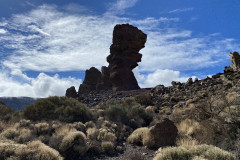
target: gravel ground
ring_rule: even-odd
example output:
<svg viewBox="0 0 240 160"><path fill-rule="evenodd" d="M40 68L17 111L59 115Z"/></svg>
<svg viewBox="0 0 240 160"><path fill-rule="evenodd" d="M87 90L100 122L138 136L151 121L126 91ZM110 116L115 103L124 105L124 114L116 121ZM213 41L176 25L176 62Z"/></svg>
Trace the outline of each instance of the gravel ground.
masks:
<svg viewBox="0 0 240 160"><path fill-rule="evenodd" d="M152 160L155 155L156 150L151 150L146 148L143 146L137 146L130 144L126 144L124 147L124 152L110 157L111 156L107 156L91 157L87 157L81 160Z"/></svg>

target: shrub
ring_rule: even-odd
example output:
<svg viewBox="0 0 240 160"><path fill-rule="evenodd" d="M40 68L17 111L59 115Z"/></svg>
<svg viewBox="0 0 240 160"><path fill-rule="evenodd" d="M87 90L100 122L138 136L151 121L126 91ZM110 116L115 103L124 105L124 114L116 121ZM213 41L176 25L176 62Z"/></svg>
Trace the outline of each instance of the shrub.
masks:
<svg viewBox="0 0 240 160"><path fill-rule="evenodd" d="M86 106L75 99L71 98L63 97L48 97L50 98L41 99L37 100L35 104L25 107L24 112L24 117L31 120L44 120L42 119L49 120L60 120L66 122L71 122L80 121L85 122L91 119L92 115L91 112Z"/></svg>
<svg viewBox="0 0 240 160"><path fill-rule="evenodd" d="M86 126L81 122L76 122L72 124L73 127L79 131L85 132L86 128Z"/></svg>
<svg viewBox="0 0 240 160"><path fill-rule="evenodd" d="M88 128L87 131L87 136L89 139L96 140L99 132L98 129L94 128Z"/></svg>
<svg viewBox="0 0 240 160"><path fill-rule="evenodd" d="M96 124L92 121L89 121L85 123L86 130L88 128L96 128Z"/></svg>
<svg viewBox="0 0 240 160"><path fill-rule="evenodd" d="M147 113L145 109L143 108L132 99L128 98L128 99L113 103L114 104L110 104L106 110L106 115L109 120L116 122L120 122L124 124L129 125L133 128L137 128L148 125L151 121L152 119L151 115Z"/></svg>
<svg viewBox="0 0 240 160"><path fill-rule="evenodd" d="M191 150L195 155L199 155L204 158L206 159L217 160L234 160L237 158L234 155L229 152L226 151L214 146L210 145L198 145L194 147Z"/></svg>
<svg viewBox="0 0 240 160"><path fill-rule="evenodd" d="M194 120L190 119L186 119L182 121L181 121L179 125L177 125L178 131L180 136L184 137L185 136L189 137L191 140L191 138L195 139L199 142L201 143L212 144L213 142L214 136L214 132L210 127L206 127L206 125L202 125L202 123L200 123Z"/></svg>
<svg viewBox="0 0 240 160"><path fill-rule="evenodd" d="M26 148L24 147L17 148L15 152L17 157L19 157L21 159L25 159L27 156L27 159L32 160L62 160L64 159L60 156L59 152L53 149L39 141L33 141L28 143Z"/></svg>
<svg viewBox="0 0 240 160"><path fill-rule="evenodd" d="M71 132L63 138L62 142L61 143L59 148L61 152L69 158L72 157L72 158L76 156L84 156L88 149L86 142L86 137L83 132L79 131L75 131L77 132Z"/></svg>
<svg viewBox="0 0 240 160"><path fill-rule="evenodd" d="M0 136L5 138L8 139L13 140L14 138L19 136L20 135L19 131L15 128L9 128L5 130L0 134Z"/></svg>
<svg viewBox="0 0 240 160"><path fill-rule="evenodd" d="M190 151L182 147L169 147L162 149L154 158L153 160L191 160L192 154Z"/></svg>
<svg viewBox="0 0 240 160"><path fill-rule="evenodd" d="M152 105L153 103L152 102L151 95L149 94L141 94L134 97L134 98L136 102L142 105L149 106L147 105Z"/></svg>
<svg viewBox="0 0 240 160"><path fill-rule="evenodd" d="M0 103L0 120L10 121L8 120L11 119L11 116L14 112L11 108L4 105Z"/></svg>
<svg viewBox="0 0 240 160"><path fill-rule="evenodd" d="M148 130L148 128L146 127L142 127L144 128L139 128L134 131L128 138L127 140L129 143L142 145L143 134L145 134Z"/></svg>
<svg viewBox="0 0 240 160"><path fill-rule="evenodd" d="M162 149L159 150L157 154L154 158L154 160L176 160L174 159L181 160L202 160L206 159L211 160L235 160L236 158L234 155L228 152L214 146L208 145L197 145L189 149L187 149L183 147L169 147Z"/></svg>
<svg viewBox="0 0 240 160"><path fill-rule="evenodd" d="M39 141L34 141L32 142L31 142L26 145L11 143L12 142L4 143L0 143L0 159L4 159L29 160L63 160L63 159L57 151L51 148Z"/></svg>
<svg viewBox="0 0 240 160"><path fill-rule="evenodd" d="M38 135L44 134L48 134L50 131L50 127L48 123L44 122L43 123L39 123L35 124L35 133Z"/></svg>
<svg viewBox="0 0 240 160"><path fill-rule="evenodd" d="M65 125L62 125L56 128L54 134L56 136L64 136L71 132L76 132L77 131L72 125L68 124L63 124Z"/></svg>
<svg viewBox="0 0 240 160"><path fill-rule="evenodd" d="M111 155L115 153L114 146L115 145L111 142L105 141L106 142L102 142L101 146L104 152Z"/></svg>
<svg viewBox="0 0 240 160"><path fill-rule="evenodd" d="M199 144L197 140L191 138L185 137L184 138L180 138L176 140L178 141L175 143L179 146L183 147L187 149L189 149L193 147L194 147L194 146Z"/></svg>

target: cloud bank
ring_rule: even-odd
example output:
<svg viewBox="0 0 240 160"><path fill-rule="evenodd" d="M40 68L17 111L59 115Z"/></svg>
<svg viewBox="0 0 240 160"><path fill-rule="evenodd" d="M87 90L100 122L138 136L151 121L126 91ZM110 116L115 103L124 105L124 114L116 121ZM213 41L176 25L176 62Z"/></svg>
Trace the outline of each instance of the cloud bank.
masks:
<svg viewBox="0 0 240 160"><path fill-rule="evenodd" d="M74 78L62 78L56 75L52 77L43 73L46 72L59 72L68 71L85 70L93 66L99 68L104 65L107 65L106 58L109 53L109 46L111 45L112 33L114 26L119 23L129 23L136 26L148 34L148 39L145 48L140 52L144 55L135 74L142 87L153 87L158 84L168 85L174 80L185 81L187 77L181 77L181 71L195 70L209 67L223 62L227 56L227 52L233 48L240 48L234 39L218 39L212 35L194 37L192 31L186 30L174 29L169 26L179 20L178 18L158 17L160 18L148 17L144 19L137 19L127 18L124 14L125 9L132 7L137 3L137 0L128 1L124 0L117 0L106 12L101 15L96 15L87 13L73 13L60 10L56 5L43 5L38 7L27 13L13 15L12 18L0 22L0 24L4 24L0 30L0 43L3 44L1 48L1 62L2 68L9 70L9 74L0 74L2 83L0 96L29 96L42 97L52 95L64 95L66 88L74 85L79 86L81 80ZM36 79L21 73L26 71L36 71L41 72ZM24 81L20 81L19 77L23 77ZM21 76L15 74L19 72Z"/></svg>

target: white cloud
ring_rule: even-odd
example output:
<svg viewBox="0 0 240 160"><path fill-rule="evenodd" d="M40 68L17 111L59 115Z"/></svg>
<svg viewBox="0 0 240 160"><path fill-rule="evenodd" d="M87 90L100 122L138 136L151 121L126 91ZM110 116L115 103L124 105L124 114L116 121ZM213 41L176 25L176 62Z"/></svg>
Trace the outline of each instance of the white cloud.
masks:
<svg viewBox="0 0 240 160"><path fill-rule="evenodd" d="M18 96L39 97L46 97L55 95L60 96L66 95L65 94L66 89L70 87L70 86L74 86L77 88L81 82L81 80L70 77L66 78L60 78L57 74L51 77L43 73L41 73L36 77L38 78L30 78L23 74L19 72L14 75L2 71L0 74L0 82L1 80L0 87L0 96L13 97ZM24 83L19 82L19 79L15 80L18 76L22 77L26 80L25 81Z"/></svg>
<svg viewBox="0 0 240 160"><path fill-rule="evenodd" d="M125 10L134 6L135 6L135 4L140 0L117 0L117 1L111 4L110 5L108 11L104 14L121 14L125 13Z"/></svg>
<svg viewBox="0 0 240 160"><path fill-rule="evenodd" d="M177 9L169 11L169 13L177 13L191 11L195 9L193 8L186 8L182 9Z"/></svg>
<svg viewBox="0 0 240 160"><path fill-rule="evenodd" d="M135 76L139 83L142 88L148 88L155 87L155 86L160 84L166 86L170 86L172 81L186 82L187 81L189 77L187 77L181 76L179 71L170 70L166 69L162 70L161 69L157 69L155 72L151 73L146 76L145 76L141 74L137 71L134 72ZM192 78L196 78L194 75Z"/></svg>
<svg viewBox="0 0 240 160"><path fill-rule="evenodd" d="M0 34L6 34L8 32L6 30L2 29L0 29Z"/></svg>
<svg viewBox="0 0 240 160"><path fill-rule="evenodd" d="M50 95L64 95L66 89L73 85L79 86L80 81L73 78L61 78L57 76L50 77L42 73L35 79L21 72L27 71L52 72L79 70L85 70L93 66L99 68L104 65L108 65L105 58L109 55L109 47L111 44L113 27L119 23L129 23L138 27L148 34L148 39L144 49L140 51L143 55L142 61L134 72L142 87L152 87L158 84L169 85L172 80L177 80L182 81L187 78L180 75L180 72L188 70L195 70L211 66L216 65L228 59L228 52L233 49L236 50L240 49L239 45L232 39L218 39L216 35L209 35L198 37L192 35L192 31L172 29L169 26L180 19L174 18L161 17L157 18L149 17L142 19L132 19L121 16L106 14L101 15L79 14L60 11L57 6L51 5L43 5L27 13L15 15L11 18L1 22L9 32L0 36L0 43L2 44L0 52L7 56L0 61L4 68L11 70L9 74L1 74L0 80L4 82L0 87L1 92L0 96L31 96L42 97ZM134 6L137 1L133 1L119 0L114 4L118 11L123 11L128 8ZM15 80L11 77L16 77L21 80L21 83ZM4 53L1 51L9 51L9 53ZM47 89L45 93L41 88Z"/></svg>

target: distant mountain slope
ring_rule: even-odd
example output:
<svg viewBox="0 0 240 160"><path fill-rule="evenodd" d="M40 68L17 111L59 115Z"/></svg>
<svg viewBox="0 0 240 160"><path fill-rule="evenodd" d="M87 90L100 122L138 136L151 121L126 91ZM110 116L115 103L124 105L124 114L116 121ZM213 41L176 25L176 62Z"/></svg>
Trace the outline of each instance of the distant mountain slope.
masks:
<svg viewBox="0 0 240 160"><path fill-rule="evenodd" d="M24 110L24 107L28 105L34 104L37 99L36 98L26 97L0 97L0 101L4 102L6 105L16 110L22 110L20 111Z"/></svg>

